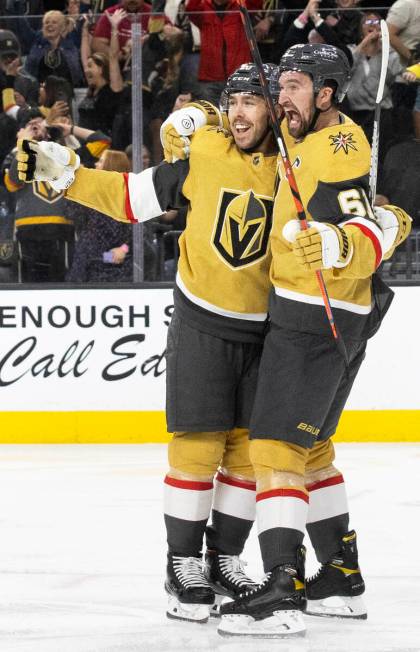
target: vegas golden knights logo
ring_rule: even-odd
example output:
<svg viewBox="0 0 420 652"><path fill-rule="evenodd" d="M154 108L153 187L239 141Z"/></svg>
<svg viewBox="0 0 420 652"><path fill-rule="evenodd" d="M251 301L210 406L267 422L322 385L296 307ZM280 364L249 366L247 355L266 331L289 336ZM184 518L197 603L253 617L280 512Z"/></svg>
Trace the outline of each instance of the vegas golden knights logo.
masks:
<svg viewBox="0 0 420 652"><path fill-rule="evenodd" d="M266 256L268 245L268 240L272 222L272 215L273 201L267 198L255 195L251 189L243 193L223 190L220 202L216 228L213 240L213 244L219 253L228 264L234 268L239 268L253 263Z"/></svg>
<svg viewBox="0 0 420 652"><path fill-rule="evenodd" d="M58 192L53 189L47 182L43 181L33 181L33 190L34 194L44 201L48 203L53 203L60 199L65 195L63 191Z"/></svg>

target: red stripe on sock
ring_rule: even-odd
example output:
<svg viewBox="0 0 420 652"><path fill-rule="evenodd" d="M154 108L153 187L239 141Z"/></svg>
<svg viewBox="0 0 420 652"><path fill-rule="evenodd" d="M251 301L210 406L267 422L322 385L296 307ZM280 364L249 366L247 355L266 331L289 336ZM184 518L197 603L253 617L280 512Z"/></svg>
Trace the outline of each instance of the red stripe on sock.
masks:
<svg viewBox="0 0 420 652"><path fill-rule="evenodd" d="M123 173L124 182L125 186L125 209L126 215L129 221L133 223L137 223L137 219L136 219L132 210L131 204L130 201L128 181L128 173Z"/></svg>
<svg viewBox="0 0 420 652"><path fill-rule="evenodd" d="M356 223L350 222L346 222L346 226L352 225L360 229L363 233L366 236L370 239L373 245L375 252L375 268L379 267L382 259L382 248L380 243L378 239L374 233L366 226Z"/></svg>
<svg viewBox="0 0 420 652"><path fill-rule="evenodd" d="M341 474L321 481L310 483L312 484L305 485L307 490L310 492L322 488L332 486L344 483L344 479Z"/></svg>
<svg viewBox="0 0 420 652"><path fill-rule="evenodd" d="M236 487L246 489L252 491L256 491L256 483L254 482L243 480L239 480L235 478L230 477L218 472L216 478L216 480L225 484Z"/></svg>
<svg viewBox="0 0 420 652"><path fill-rule="evenodd" d="M166 475L164 483L177 488L182 489L197 491L207 491L213 488L213 482L205 482L184 480L176 479Z"/></svg>
<svg viewBox="0 0 420 652"><path fill-rule="evenodd" d="M257 502L266 499L274 497L292 497L299 498L309 504L309 499L308 495L304 492L300 490L294 489L279 488L270 490L257 494L256 500Z"/></svg>

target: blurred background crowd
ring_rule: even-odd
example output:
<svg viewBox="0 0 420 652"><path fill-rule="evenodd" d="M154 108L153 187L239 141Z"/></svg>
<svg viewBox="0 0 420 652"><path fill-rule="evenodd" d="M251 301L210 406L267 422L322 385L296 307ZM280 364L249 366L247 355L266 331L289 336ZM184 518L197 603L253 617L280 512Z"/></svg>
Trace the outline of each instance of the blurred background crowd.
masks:
<svg viewBox="0 0 420 652"><path fill-rule="evenodd" d="M133 277L133 227L112 221L96 211L71 203L44 182L19 183L14 152L17 138L50 139L76 149L84 165L123 172L132 171L132 69L133 23L141 25L142 96L142 169L159 163L163 156L159 135L161 124L172 111L195 99L207 99L217 104L228 76L251 57L238 11L238 0L153 0L152 5L142 0L0 0L0 282L66 282L74 284L130 282ZM285 50L295 43L330 43L344 50L352 69L352 82L342 110L362 126L370 142L372 136L374 108L381 62L380 19L386 19L390 34L391 52L381 113L380 156L377 203L394 203L403 207L414 219L414 230L405 250L382 271L397 279L420 279L420 0L310 0L304 7L302 0L247 0L263 61L278 63ZM173 281L177 256L177 239L185 224L184 211L171 211L144 226L144 280Z"/></svg>

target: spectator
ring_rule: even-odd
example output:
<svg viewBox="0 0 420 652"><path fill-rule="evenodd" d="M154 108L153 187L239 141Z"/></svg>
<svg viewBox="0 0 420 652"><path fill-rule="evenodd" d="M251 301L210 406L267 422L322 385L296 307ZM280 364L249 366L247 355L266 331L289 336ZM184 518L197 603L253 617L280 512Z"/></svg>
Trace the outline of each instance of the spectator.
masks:
<svg viewBox="0 0 420 652"><path fill-rule="evenodd" d="M68 36L69 27L73 26L61 11L49 11L42 18L42 31L33 33L26 20L27 33L30 33L32 44L25 63L25 69L42 83L50 74L66 78L74 86L79 86L82 82L82 73L79 55L79 51ZM20 22L25 23L25 18Z"/></svg>
<svg viewBox="0 0 420 652"><path fill-rule="evenodd" d="M74 149L79 156L82 164L86 167L94 167L96 162L103 152L109 148L111 144L111 139L102 132L86 129L74 124L70 116L59 116L50 123L52 129L60 129L65 145Z"/></svg>
<svg viewBox="0 0 420 652"><path fill-rule="evenodd" d="M80 49L81 44L81 40L82 24L83 18L81 14L88 12L90 6L86 4L82 4L80 0L66 0L66 4L64 14L70 18L73 24L73 28L69 32L69 37L72 41L76 48Z"/></svg>
<svg viewBox="0 0 420 652"><path fill-rule="evenodd" d="M131 40L131 25L139 14L143 34L147 34L149 26L149 22L151 10L151 5L141 0L122 0L120 4L115 5L106 10L99 20L95 28L92 46L94 52L109 53L110 40L111 36L111 24L108 17L116 11L123 9L126 14L120 24L118 34L120 51L122 51L128 40Z"/></svg>
<svg viewBox="0 0 420 652"><path fill-rule="evenodd" d="M151 154L146 145L142 145L142 171L152 166L152 161ZM130 172L133 168L133 145L131 144L125 148L125 153L129 160L130 164Z"/></svg>
<svg viewBox="0 0 420 652"><path fill-rule="evenodd" d="M198 78L200 83L199 93L201 98L212 102L217 105L227 77L243 63L248 62L252 59L238 9L240 0L187 0L186 10L191 21L200 29L201 39L201 54ZM254 0L247 0L246 4L249 9L260 9L260 5Z"/></svg>
<svg viewBox="0 0 420 652"><path fill-rule="evenodd" d="M143 138L149 144L150 140L148 126L153 115L152 111L156 113L169 103L165 117L169 114L173 101L172 97L177 95L179 79L179 62L183 52L182 46L183 40L182 31L170 24L165 24L160 32L152 32L143 45ZM132 118L131 93L131 70L129 66L131 59L131 40L126 43L124 50L125 64L122 73L119 64L120 53L118 36L120 25L123 21L126 14L122 8L109 15L109 21L111 25L110 56L110 67L123 90L119 107L114 123L112 136L114 148L123 150L132 140L131 130Z"/></svg>
<svg viewBox="0 0 420 652"><path fill-rule="evenodd" d="M21 267L21 281L26 282L55 282L64 281L67 265L71 259L74 242L74 226L71 218L67 200L64 199L64 192L55 192L47 182L21 183L18 178L15 149L5 159L3 166L3 182L7 190L16 194L15 222L16 236L19 248ZM20 109L18 116L18 138L35 140L45 140L50 138L50 133L45 124L42 114L36 109Z"/></svg>
<svg viewBox="0 0 420 652"><path fill-rule="evenodd" d="M360 23L363 13L356 8L359 4L359 0L335 0L336 4L336 10L328 14L325 19L327 25L333 28L339 40L341 49L343 45L353 44L358 42L359 38Z"/></svg>
<svg viewBox="0 0 420 652"><path fill-rule="evenodd" d="M71 111L72 101L74 94L73 88L67 79L55 76L50 74L40 86L39 93L39 99L40 109L49 122L53 122L56 117L66 115L71 115Z"/></svg>
<svg viewBox="0 0 420 652"><path fill-rule="evenodd" d="M319 12L319 0L309 0L309 1L302 13L295 19L286 32L282 46L282 50L285 51L295 44L308 42L311 43L327 43L343 50L352 66L353 61L352 55L348 47L341 41L334 28L329 25L327 21L323 19Z"/></svg>
<svg viewBox="0 0 420 652"><path fill-rule="evenodd" d="M131 248L131 225L111 220L106 216L92 209L70 202L77 217L82 220L83 224L76 246L72 266L66 278L67 281L73 283L130 281L132 277ZM130 163L125 153L111 150L106 150L101 156L96 165L97 169L112 170L122 172L128 172L132 169Z"/></svg>
<svg viewBox="0 0 420 652"><path fill-rule="evenodd" d="M22 70L22 65L20 57L20 46L17 38L15 34L8 30L0 30L0 86L2 90L10 88L14 90L14 95L12 99L11 93L5 99L3 94L3 110L7 110L7 106L15 103L19 106L29 105L33 106L36 105L38 97L38 82Z"/></svg>
<svg viewBox="0 0 420 652"><path fill-rule="evenodd" d="M263 11L253 15L255 24L254 29L259 49L263 62L272 62L278 59L285 30L285 7L282 0L263 0Z"/></svg>
<svg viewBox="0 0 420 652"><path fill-rule="evenodd" d="M352 79L347 95L348 102L350 109L350 116L360 127L361 125L370 143L372 138L375 105L381 69L382 55L380 24L381 19L379 14L367 11L362 18L360 29L360 42L356 45L350 46L353 56ZM380 131L379 146L380 144L379 162L382 162L393 138L391 86L399 73L404 72L397 53L392 48L390 52L386 80L381 107Z"/></svg>
<svg viewBox="0 0 420 652"><path fill-rule="evenodd" d="M169 14L169 17L173 19L175 26L182 30L184 36L183 45L184 56L181 63L180 76L180 92L184 94L187 93L199 94L198 79L198 74L200 59L200 32L196 25L192 24L186 12L185 6L187 0L181 0L174 15ZM166 5L166 11L170 10Z"/></svg>
<svg viewBox="0 0 420 652"><path fill-rule="evenodd" d="M89 27L87 19L83 24L82 41L82 61L88 86L88 93L78 107L80 126L92 130L99 130L110 136L112 132L113 123L121 98L121 92L123 88L123 84L117 61L111 67L108 55L98 52L90 54Z"/></svg>
<svg viewBox="0 0 420 652"><path fill-rule="evenodd" d="M416 62L416 49L420 43L420 0L397 0L390 8L387 17L387 23L390 35L390 43L400 56L401 64L405 67ZM402 77L398 77L393 87L393 103L395 108L393 114L395 132L403 131L405 122L410 121L410 114L413 108L416 96L416 91L415 87L408 85Z"/></svg>
<svg viewBox="0 0 420 652"><path fill-rule="evenodd" d="M170 29L176 29L176 33L172 34L165 39L166 49L166 56L156 65L155 69L149 78L151 102L150 113L150 133L153 159L156 164L162 160L162 152L160 140L160 128L164 120L167 118L180 94L179 76L180 70L180 64L183 54L183 34L176 28L170 27Z"/></svg>
<svg viewBox="0 0 420 652"><path fill-rule="evenodd" d="M33 30L38 30L41 26L41 20L40 16L47 10L45 6L45 0L2 0L0 6L4 6L4 11L0 11L0 16L4 14L5 18L3 20L0 18L0 27L18 33L21 23L21 17L25 15L30 26ZM29 49L24 39L21 43L22 48L22 52L25 56Z"/></svg>

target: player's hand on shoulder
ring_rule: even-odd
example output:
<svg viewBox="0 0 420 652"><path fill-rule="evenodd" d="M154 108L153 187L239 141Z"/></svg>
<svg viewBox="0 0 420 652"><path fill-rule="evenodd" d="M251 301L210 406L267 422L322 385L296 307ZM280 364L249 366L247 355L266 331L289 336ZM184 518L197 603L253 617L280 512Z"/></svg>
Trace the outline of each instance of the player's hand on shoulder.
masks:
<svg viewBox="0 0 420 652"><path fill-rule="evenodd" d="M65 147L51 141L36 141L24 139L19 139L17 145L18 176L20 180L27 183L34 181L47 181L57 192L68 188L74 180L74 174L80 164L80 159L71 148Z"/></svg>
<svg viewBox="0 0 420 652"><path fill-rule="evenodd" d="M386 260L390 258L394 252L395 248L401 244L407 238L410 233L412 224L412 218L401 208L393 205L373 206L375 217L382 230L384 238L383 247L383 259Z"/></svg>
<svg viewBox="0 0 420 652"><path fill-rule="evenodd" d="M352 243L344 230L334 225L313 221L308 222L308 229L301 230L299 220L290 220L283 228L283 237L290 243L297 262L307 271L315 271L323 269L342 268L349 264L352 256Z"/></svg>
<svg viewBox="0 0 420 652"><path fill-rule="evenodd" d="M206 125L215 126L222 126L222 118L219 110L210 103L203 101L194 102L188 103L183 107L173 112L163 123L160 130L160 135L161 141L164 151L164 158L167 162L171 163L177 160L184 160L188 158L190 153L190 138L197 130Z"/></svg>

